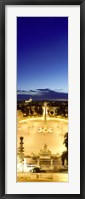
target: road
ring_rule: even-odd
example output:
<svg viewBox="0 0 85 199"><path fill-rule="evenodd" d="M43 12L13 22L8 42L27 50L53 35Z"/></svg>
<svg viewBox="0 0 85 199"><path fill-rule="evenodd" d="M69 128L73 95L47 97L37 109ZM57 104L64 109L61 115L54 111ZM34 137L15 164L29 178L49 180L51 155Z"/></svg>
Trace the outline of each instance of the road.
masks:
<svg viewBox="0 0 85 199"><path fill-rule="evenodd" d="M35 173L37 174L33 173L17 173L17 182L68 182L68 173Z"/></svg>

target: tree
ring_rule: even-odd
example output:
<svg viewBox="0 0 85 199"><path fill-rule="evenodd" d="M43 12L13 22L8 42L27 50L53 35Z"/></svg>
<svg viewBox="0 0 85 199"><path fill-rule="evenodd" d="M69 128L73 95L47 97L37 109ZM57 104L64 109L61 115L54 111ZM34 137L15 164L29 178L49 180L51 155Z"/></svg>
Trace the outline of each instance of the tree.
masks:
<svg viewBox="0 0 85 199"><path fill-rule="evenodd" d="M43 113L43 111L42 106L39 106L38 113L40 115L44 114Z"/></svg>
<svg viewBox="0 0 85 199"><path fill-rule="evenodd" d="M65 146L67 149L68 152L68 132L66 132L66 134L64 136L64 140L63 144L65 144Z"/></svg>
<svg viewBox="0 0 85 199"><path fill-rule="evenodd" d="M64 151L61 156L62 165L64 165L65 159L67 162L68 165L68 151Z"/></svg>
<svg viewBox="0 0 85 199"><path fill-rule="evenodd" d="M64 140L63 144L65 144L66 150L65 152L64 150L61 156L61 157L62 164L63 166L66 159L68 165L68 132L66 132L66 134L64 136Z"/></svg>
<svg viewBox="0 0 85 199"><path fill-rule="evenodd" d="M35 106L35 111L38 115L38 108L39 107Z"/></svg>
<svg viewBox="0 0 85 199"><path fill-rule="evenodd" d="M38 115L42 115L43 113L43 111L42 106L35 106L35 111Z"/></svg>

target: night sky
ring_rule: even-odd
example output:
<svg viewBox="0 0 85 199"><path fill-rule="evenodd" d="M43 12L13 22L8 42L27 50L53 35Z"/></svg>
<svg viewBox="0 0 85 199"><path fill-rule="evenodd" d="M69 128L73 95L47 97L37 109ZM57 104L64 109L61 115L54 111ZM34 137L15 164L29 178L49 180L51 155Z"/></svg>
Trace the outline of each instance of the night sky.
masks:
<svg viewBox="0 0 85 199"><path fill-rule="evenodd" d="M68 92L68 18L66 17L18 17L17 20L17 90L23 90L27 91L31 89L31 90L48 88L54 90L56 89L61 90L64 92Z"/></svg>

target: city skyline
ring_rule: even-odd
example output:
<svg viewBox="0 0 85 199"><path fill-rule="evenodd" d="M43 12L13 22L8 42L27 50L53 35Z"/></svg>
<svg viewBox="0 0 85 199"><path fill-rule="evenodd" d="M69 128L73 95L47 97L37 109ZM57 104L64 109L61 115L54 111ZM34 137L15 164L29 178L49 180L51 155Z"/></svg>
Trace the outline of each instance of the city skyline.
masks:
<svg viewBox="0 0 85 199"><path fill-rule="evenodd" d="M68 18L66 17L18 17L17 20L17 90L23 90L27 91L31 90L42 89L48 88L52 90L59 90L59 92L64 92L68 93Z"/></svg>

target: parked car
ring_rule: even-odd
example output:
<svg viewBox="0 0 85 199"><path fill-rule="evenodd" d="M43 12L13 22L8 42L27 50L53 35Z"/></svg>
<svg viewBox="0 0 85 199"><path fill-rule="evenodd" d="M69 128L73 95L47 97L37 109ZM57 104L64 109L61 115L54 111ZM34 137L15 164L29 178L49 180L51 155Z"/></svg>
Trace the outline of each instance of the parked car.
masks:
<svg viewBox="0 0 85 199"><path fill-rule="evenodd" d="M35 173L46 173L46 170L43 170L38 167L36 167L31 170L30 171L30 172Z"/></svg>

